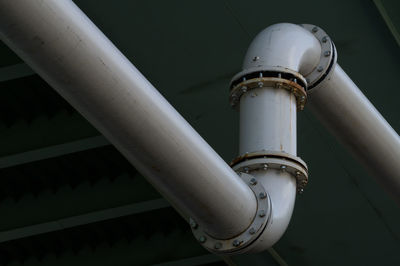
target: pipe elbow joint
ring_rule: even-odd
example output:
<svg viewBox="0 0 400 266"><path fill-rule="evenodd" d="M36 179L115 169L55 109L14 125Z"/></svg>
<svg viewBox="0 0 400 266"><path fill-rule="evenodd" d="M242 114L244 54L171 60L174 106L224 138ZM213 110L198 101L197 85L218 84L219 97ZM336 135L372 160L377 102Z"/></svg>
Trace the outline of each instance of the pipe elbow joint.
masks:
<svg viewBox="0 0 400 266"><path fill-rule="evenodd" d="M245 79L253 74L267 71L269 76L273 72L287 74L294 76L294 78L301 80L304 87L309 87L315 85L328 74L333 65L336 61L336 52L334 44L326 33L320 28L316 26L308 24L303 24L299 25L288 23L280 23L269 26L258 34L251 43L245 56L242 67L242 71L235 75L232 81L232 85L236 81Z"/></svg>
<svg viewBox="0 0 400 266"><path fill-rule="evenodd" d="M321 53L321 46L319 42L312 33L301 26L288 23L280 23L269 26L258 34L252 42L249 47L243 63L243 70L253 69L293 71L301 73L304 76L308 74L315 68L319 61Z"/></svg>

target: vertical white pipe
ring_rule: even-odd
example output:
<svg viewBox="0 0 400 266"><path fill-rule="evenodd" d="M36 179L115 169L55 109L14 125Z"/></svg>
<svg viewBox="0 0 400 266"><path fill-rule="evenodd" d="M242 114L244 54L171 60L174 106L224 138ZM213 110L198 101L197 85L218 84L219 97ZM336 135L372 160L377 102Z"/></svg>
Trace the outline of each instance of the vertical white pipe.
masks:
<svg viewBox="0 0 400 266"><path fill-rule="evenodd" d="M312 89L309 93L309 97L308 106L320 120L353 154L377 179L393 197L400 204L400 137L387 122L338 64L333 70L332 76L324 81L317 87Z"/></svg>
<svg viewBox="0 0 400 266"><path fill-rule="evenodd" d="M267 87L269 88L262 88L254 89L244 94L240 100L240 138L239 153L242 155L248 152L254 152L263 150L285 152L296 156L297 152L296 133L296 100L294 94L284 89Z"/></svg>
<svg viewBox="0 0 400 266"><path fill-rule="evenodd" d="M261 251L267 247L273 246L282 236L286 230L290 222L295 204L296 194L297 190L296 185L296 179L289 173L279 170L270 169L266 170L260 170L250 173L255 176L260 183L262 183L271 199L272 218L272 222L268 225L263 233L260 237L261 244L255 246L252 252L257 252Z"/></svg>
<svg viewBox="0 0 400 266"><path fill-rule="evenodd" d="M256 210L256 201L252 191L143 76L120 52L73 2L69 0L0 0L0 38L31 66L42 77L65 98L114 144L125 156L185 217L190 216L203 226L209 234L219 238L227 238L232 237L244 231L254 218Z"/></svg>

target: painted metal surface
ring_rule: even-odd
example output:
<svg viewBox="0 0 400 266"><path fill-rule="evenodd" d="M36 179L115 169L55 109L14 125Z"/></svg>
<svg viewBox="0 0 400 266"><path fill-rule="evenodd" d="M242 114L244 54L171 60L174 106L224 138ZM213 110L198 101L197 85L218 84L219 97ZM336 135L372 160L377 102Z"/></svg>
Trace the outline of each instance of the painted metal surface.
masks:
<svg viewBox="0 0 400 266"><path fill-rule="evenodd" d="M295 95L288 91L280 88L258 88L248 92L241 97L240 104L240 135L239 154L242 155L246 153L255 152L265 150L284 152L297 156L296 119L296 112L297 112Z"/></svg>
<svg viewBox="0 0 400 266"><path fill-rule="evenodd" d="M309 107L312 111L320 120L353 154L377 179L399 204L400 202L400 137L348 76L338 64L332 71L332 76L313 89L309 93Z"/></svg>
<svg viewBox="0 0 400 266"><path fill-rule="evenodd" d="M1 1L1 38L37 72L108 138L119 150L170 202L185 218L192 217L206 228L209 234L221 238L233 236L245 230L255 216L256 202L253 193L237 175L193 129L161 95L84 14L72 1L21 1Z"/></svg>
<svg viewBox="0 0 400 266"><path fill-rule="evenodd" d="M321 51L319 41L309 32L302 27L294 24L283 23L270 26L257 35L250 45L245 57L242 69L232 80L233 87L230 98L239 98L240 125L239 158L246 158L245 160L235 159L234 169L247 172L254 175L256 181L263 184L271 200L271 220L250 249L254 252L259 252L274 245L282 236L286 230L292 215L297 191L297 181L307 181L307 169L299 161L297 157L297 109L302 109L306 99L304 74L311 73L318 63ZM260 154L260 157L245 156L249 154ZM290 157L292 165L289 165L289 159L286 154ZM243 81L235 85L238 79ZM306 178L295 178L302 175ZM285 82L279 81L286 78ZM239 95L237 90L242 90Z"/></svg>

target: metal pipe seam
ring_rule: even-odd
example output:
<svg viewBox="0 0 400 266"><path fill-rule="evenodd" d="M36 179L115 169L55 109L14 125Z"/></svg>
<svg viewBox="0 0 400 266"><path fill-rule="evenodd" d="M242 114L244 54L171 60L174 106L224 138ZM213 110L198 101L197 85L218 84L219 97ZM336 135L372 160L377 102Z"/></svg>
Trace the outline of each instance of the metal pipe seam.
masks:
<svg viewBox="0 0 400 266"><path fill-rule="evenodd" d="M0 38L87 119L120 151L181 214L186 219L193 218L206 229L207 233L218 238L227 238L237 235L246 230L256 215L257 203L253 192L238 176L163 97L71 0L0 0Z"/></svg>

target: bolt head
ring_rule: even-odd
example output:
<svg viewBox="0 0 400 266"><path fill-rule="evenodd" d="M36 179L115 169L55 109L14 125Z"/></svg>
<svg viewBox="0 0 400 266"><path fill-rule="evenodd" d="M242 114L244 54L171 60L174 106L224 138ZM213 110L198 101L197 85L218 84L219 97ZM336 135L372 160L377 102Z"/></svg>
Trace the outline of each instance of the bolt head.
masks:
<svg viewBox="0 0 400 266"><path fill-rule="evenodd" d="M194 220L190 218L189 225L190 223L191 228L195 229L199 226L198 225Z"/></svg>
<svg viewBox="0 0 400 266"><path fill-rule="evenodd" d="M259 196L261 199L265 199L267 196L267 195L265 192L261 192L260 191Z"/></svg>
<svg viewBox="0 0 400 266"><path fill-rule="evenodd" d="M256 185L257 184L257 180L255 178L251 178L250 183L252 185Z"/></svg>
<svg viewBox="0 0 400 266"><path fill-rule="evenodd" d="M331 52L332 51L325 51L324 54L325 58L326 57L330 56Z"/></svg>
<svg viewBox="0 0 400 266"><path fill-rule="evenodd" d="M261 58L259 56L255 56L253 59L253 61L257 61Z"/></svg>
<svg viewBox="0 0 400 266"><path fill-rule="evenodd" d="M207 239L205 236L200 236L198 240L199 240L200 243L205 243Z"/></svg>
<svg viewBox="0 0 400 266"><path fill-rule="evenodd" d="M256 232L254 228L252 228L254 227L250 228L249 233L252 235L256 233L254 232Z"/></svg>
<svg viewBox="0 0 400 266"><path fill-rule="evenodd" d="M318 72L322 72L323 71L323 67L321 66L320 65L317 69Z"/></svg>
<svg viewBox="0 0 400 266"><path fill-rule="evenodd" d="M242 86L241 88L242 92L246 92L247 91L247 87L246 86Z"/></svg>
<svg viewBox="0 0 400 266"><path fill-rule="evenodd" d="M263 166L263 170L267 170L268 168L268 164L264 164Z"/></svg>
<svg viewBox="0 0 400 266"><path fill-rule="evenodd" d="M281 170L285 170L287 167L285 165L281 165L280 168Z"/></svg>
<svg viewBox="0 0 400 266"><path fill-rule="evenodd" d="M266 214L264 210L261 210L259 213L260 218L261 217L265 217Z"/></svg>
<svg viewBox="0 0 400 266"><path fill-rule="evenodd" d="M264 83L262 82L258 82L258 87L262 88L264 85Z"/></svg>
<svg viewBox="0 0 400 266"><path fill-rule="evenodd" d="M217 242L214 247L216 249L220 249L222 247L222 243L218 242Z"/></svg>
<svg viewBox="0 0 400 266"><path fill-rule="evenodd" d="M313 33L316 33L318 31L318 27L314 27L312 30Z"/></svg>
<svg viewBox="0 0 400 266"><path fill-rule="evenodd" d="M247 167L244 168L245 173L249 173L249 168Z"/></svg>
<svg viewBox="0 0 400 266"><path fill-rule="evenodd" d="M325 36L322 38L322 42L325 43L327 42L328 38L329 37Z"/></svg>
<svg viewBox="0 0 400 266"><path fill-rule="evenodd" d="M236 247L238 247L240 245L240 241L238 240L234 240L233 242L233 246Z"/></svg>

